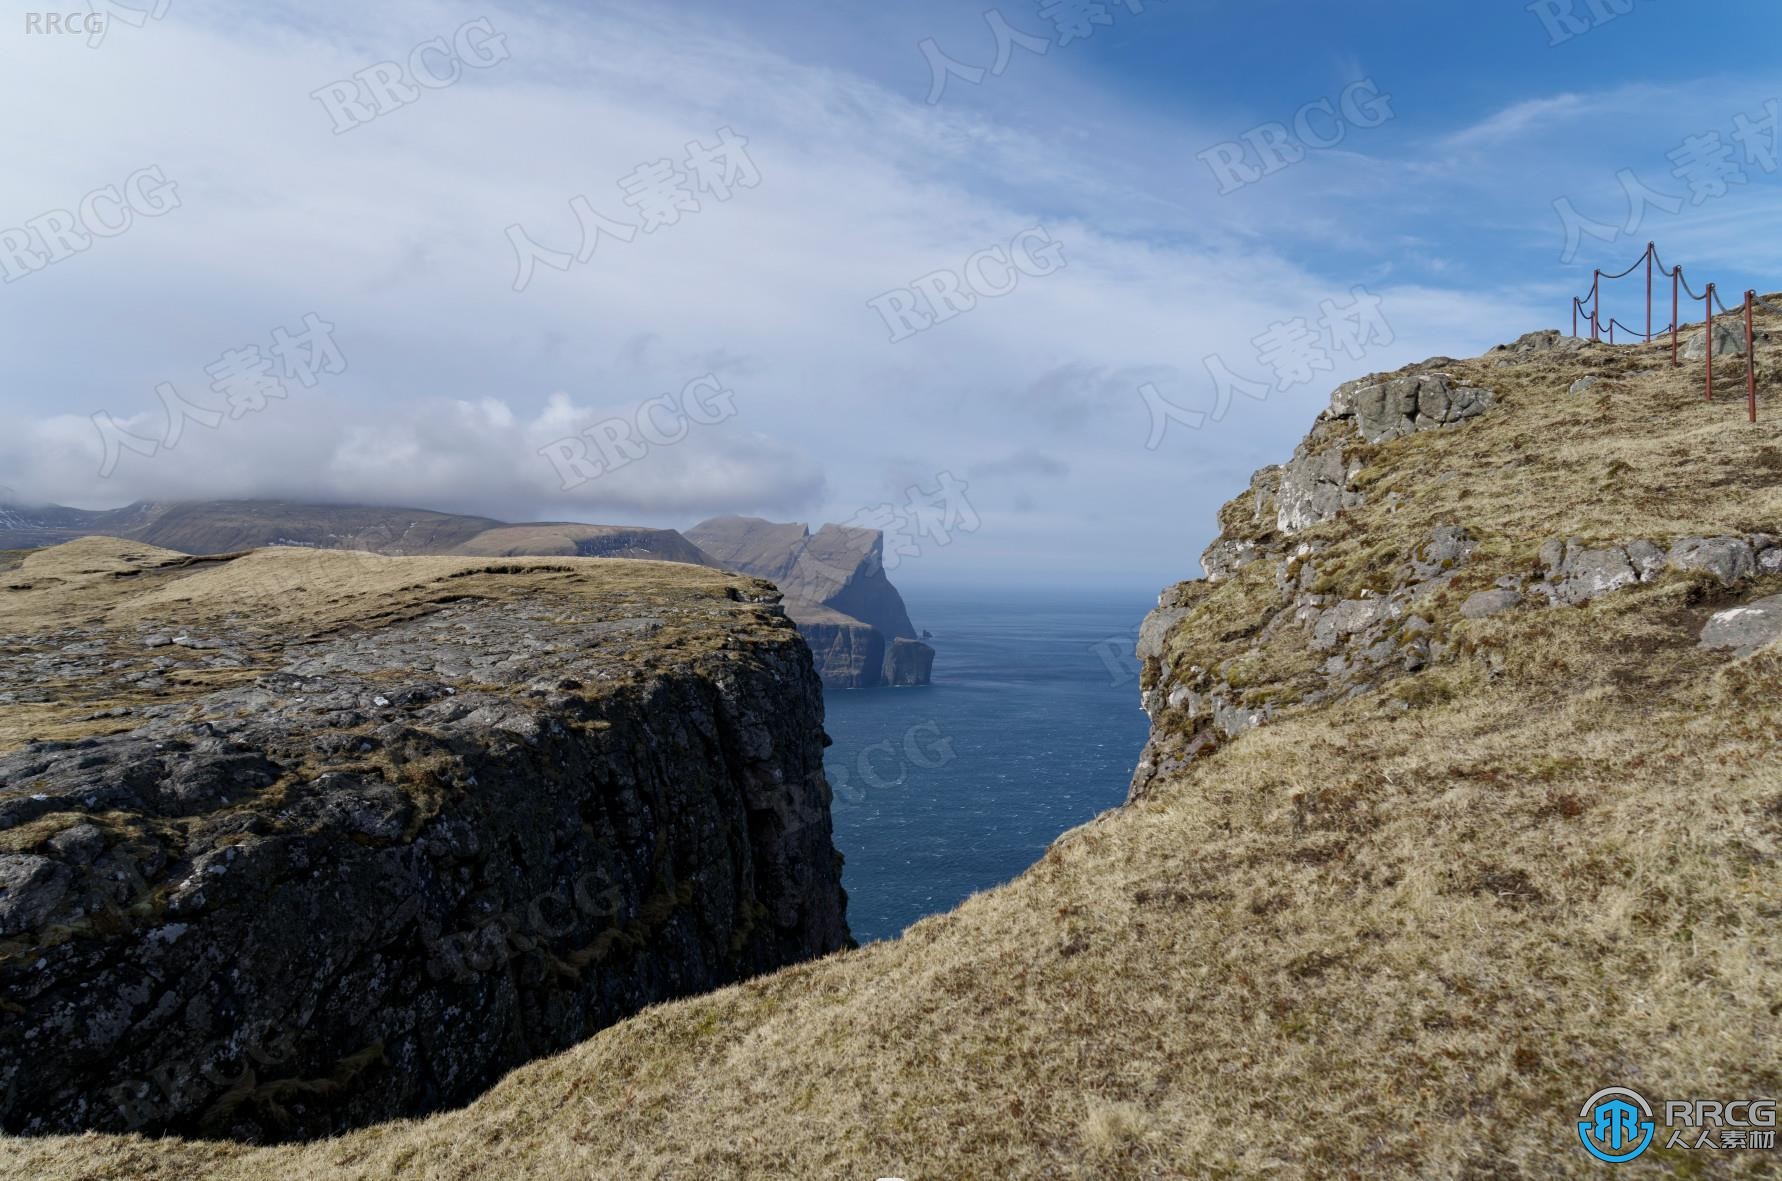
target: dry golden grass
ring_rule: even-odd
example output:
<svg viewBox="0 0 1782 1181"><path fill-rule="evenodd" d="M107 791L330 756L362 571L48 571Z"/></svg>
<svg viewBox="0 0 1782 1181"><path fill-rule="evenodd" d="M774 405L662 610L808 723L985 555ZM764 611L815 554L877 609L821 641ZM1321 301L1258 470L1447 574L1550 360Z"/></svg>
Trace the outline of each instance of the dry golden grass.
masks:
<svg viewBox="0 0 1782 1181"><path fill-rule="evenodd" d="M633 559L580 558L390 557L365 552L290 548L196 557L112 537L90 537L26 554L10 568L0 568L0 634L11 637L12 655L39 654L75 638L107 644L108 676L71 676L43 701L12 704L0 716L0 752L33 740L68 740L133 729L136 721L94 716L101 711L200 696L223 685L251 681L282 661L286 646L343 629L372 628L459 600L556 603L567 617L585 609L611 615L651 615L664 621L649 648L667 661L726 642L726 631L713 627L714 615L735 616L734 594L760 601L774 593L766 583L696 565ZM202 666L203 654L175 646L144 649L145 635L217 637L252 660L246 668L213 669ZM144 669L153 658L183 663L165 674L170 687L148 695L131 689L117 674Z"/></svg>
<svg viewBox="0 0 1782 1181"><path fill-rule="evenodd" d="M1531 607L1468 625L1443 612L1459 654L1406 682L1423 688L1284 712L1128 806L1067 834L1024 876L886 942L638 1015L564 1054L521 1068L467 1109L278 1149L100 1135L0 1142L0 1169L9 1177L135 1181L422 1178L435 1181L601 1178L1596 1177L1572 1127L1583 1098L1606 1084L1632 1085L1653 1098L1774 1096L1782 1083L1782 873L1782 651L1775 645L1740 662L1695 647L1698 626L1725 593L1672 576L1571 610ZM1485 540L1478 561L1490 570L1525 568L1546 536L1626 537L1782 529L1775 374L1765 374L1772 420L1753 429L1732 408L1693 400L1689 375L1652 367L1658 350L1609 349L1512 368L1453 367L1501 391L1501 407L1470 425L1372 448L1368 506L1318 531L1333 567L1365 581L1368 555L1401 548L1436 524L1464 523ZM1621 1170L1629 1176L1775 1176L1775 1154L1653 1152ZM1171 643L1180 659L1256 609L1257 587L1243 576L1213 589ZM1616 375L1605 399L1565 397L1570 379L1591 369ZM1290 653L1271 647L1255 678L1295 675Z"/></svg>

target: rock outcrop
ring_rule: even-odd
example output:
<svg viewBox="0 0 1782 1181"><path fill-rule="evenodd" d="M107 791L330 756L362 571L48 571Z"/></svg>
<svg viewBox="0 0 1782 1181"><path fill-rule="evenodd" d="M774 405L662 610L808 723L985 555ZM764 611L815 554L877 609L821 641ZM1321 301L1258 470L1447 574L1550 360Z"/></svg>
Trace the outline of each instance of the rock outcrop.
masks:
<svg viewBox="0 0 1782 1181"><path fill-rule="evenodd" d="M207 560L98 537L12 559L0 575L6 611L0 702L0 1129L18 1134L89 1129L267 1139L305 1137L467 1102L513 1066L566 1047L638 1009L838 949L850 943L822 764L822 693L808 654L767 584L691 565L561 559L499 561L271 550Z"/></svg>
<svg viewBox="0 0 1782 1181"><path fill-rule="evenodd" d="M930 646L918 640L905 637L894 638L886 653L883 668L886 683L893 686L915 686L929 683L935 651Z"/></svg>
<svg viewBox="0 0 1782 1181"><path fill-rule="evenodd" d="M1457 384L1450 374L1428 370L1382 379L1363 379L1346 383L1334 390L1329 407L1286 465L1262 468L1252 477L1249 510L1253 523L1270 520L1282 536L1301 532L1365 502L1365 494L1353 485L1360 468L1356 444L1378 444L1412 433L1455 425L1488 411L1495 397L1490 390ZM1203 555L1203 567L1211 578L1220 578L1262 554L1247 530L1237 536L1223 536Z"/></svg>
<svg viewBox="0 0 1782 1181"><path fill-rule="evenodd" d="M785 595L788 612L808 638L825 685L850 688L928 683L934 651L918 639L900 595L884 572L882 532L827 524L813 533L804 524L771 522L759 518L719 517L688 529L686 536L722 568L737 570L774 582Z"/></svg>
<svg viewBox="0 0 1782 1181"><path fill-rule="evenodd" d="M1736 592L1754 579L1782 574L1782 536L1763 534L1589 540L1576 536L1543 538L1526 557L1506 556L1503 528L1487 539L1466 523L1464 494L1452 498L1454 518L1408 533L1378 526L1430 490L1404 478L1382 497L1366 473L1400 466L1414 436L1453 430L1494 411L1499 394L1442 370L1464 364L1439 357L1399 373L1340 385L1289 463L1259 469L1246 492L1221 510L1222 532L1201 557L1206 578L1167 589L1140 630L1137 654L1144 671L1143 705L1153 721L1153 735L1134 778L1132 794L1286 709L1312 706L1381 690L1452 656L1462 628L1515 611L1583 606L1611 593L1677 575ZM1768 642L1774 611L1767 601L1726 611L1701 631L1703 646L1745 652ZM1586 357L1586 344L1543 331L1485 354L1493 369ZM1197 645L1172 648L1172 636L1211 599L1214 588L1241 582L1231 618L1202 626ZM1379 536L1366 548L1342 544L1344 515L1366 508ZM1570 380L1573 388L1607 386L1597 374ZM1437 485L1465 478L1449 470L1435 477ZM1477 560L1487 542L1493 543L1490 561Z"/></svg>

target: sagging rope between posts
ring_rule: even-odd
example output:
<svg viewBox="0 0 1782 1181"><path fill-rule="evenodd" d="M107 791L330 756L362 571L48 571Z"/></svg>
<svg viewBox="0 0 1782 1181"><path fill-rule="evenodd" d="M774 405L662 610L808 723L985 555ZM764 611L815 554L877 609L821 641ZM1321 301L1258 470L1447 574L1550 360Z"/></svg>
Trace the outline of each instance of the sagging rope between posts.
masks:
<svg viewBox="0 0 1782 1181"><path fill-rule="evenodd" d="M1646 320L1644 333L1638 332L1611 316L1606 325L1608 342L1614 345L1616 328L1646 344L1665 331L1671 335L1671 366L1678 367L1681 297L1686 294L1692 301L1700 301L1704 308L1704 399L1713 402L1713 364L1716 341L1714 319L1716 305L1724 316L1733 314L1716 292L1715 284L1708 283L1704 292L1696 293L1684 277L1681 264L1667 268L1659 257L1654 243L1649 242L1645 252L1626 269L1613 275L1596 268L1591 287L1582 297L1572 298L1572 336L1578 339L1580 314L1588 303L1588 325L1592 342L1602 339L1604 325L1601 319L1601 282L1624 278L1645 264ZM1775 307L1752 290L1746 291L1741 311L1744 326L1748 417L1753 424L1757 421L1754 309L1759 306L1773 314L1782 315L1782 308ZM1653 332L1653 281L1655 274L1672 280L1672 313L1669 326Z"/></svg>

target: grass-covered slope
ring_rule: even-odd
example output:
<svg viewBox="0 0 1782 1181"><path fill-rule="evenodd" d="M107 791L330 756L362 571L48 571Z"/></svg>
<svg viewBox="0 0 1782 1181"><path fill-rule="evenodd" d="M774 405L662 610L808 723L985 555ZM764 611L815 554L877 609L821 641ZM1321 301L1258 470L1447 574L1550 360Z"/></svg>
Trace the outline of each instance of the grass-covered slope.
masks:
<svg viewBox="0 0 1782 1181"><path fill-rule="evenodd" d="M1491 409L1461 424L1347 449L1356 504L1286 539L1246 492L1222 514L1228 537L1264 554L1218 580L1168 592L1182 615L1160 638L1146 673L1150 692L1221 678L1228 701L1268 720L1186 751L1203 721L1186 701L1154 704L1156 769L1132 804L1068 834L1025 876L886 942L645 1013L510 1077L467 1109L305 1146L271 1149L106 1137L0 1142L4 1175L52 1179L842 1177L1595 1177L1604 1169L1580 1150L1573 1125L1585 1096L1614 1083L1660 1098L1774 1096L1782 1082L1782 645L1738 656L1698 645L1714 613L1782 592L1782 576L1751 567L1731 580L1671 566L1579 605L1553 604L1532 588L1549 578L1555 537L1595 545L1782 532L1782 374L1764 364L1765 422L1751 427L1732 405L1701 403L1699 364L1673 372L1663 348L1599 346L1440 364L1460 384L1494 391ZM1418 583L1413 610L1428 627L1393 648L1427 647L1362 676L1314 646L1314 614L1400 592L1439 528L1465 529L1472 549ZM1774 1176L1775 1153L1651 1151L1626 1175ZM1459 608L1503 579L1527 588L1522 603L1470 619ZM1730 393L1744 362L1720 361Z"/></svg>

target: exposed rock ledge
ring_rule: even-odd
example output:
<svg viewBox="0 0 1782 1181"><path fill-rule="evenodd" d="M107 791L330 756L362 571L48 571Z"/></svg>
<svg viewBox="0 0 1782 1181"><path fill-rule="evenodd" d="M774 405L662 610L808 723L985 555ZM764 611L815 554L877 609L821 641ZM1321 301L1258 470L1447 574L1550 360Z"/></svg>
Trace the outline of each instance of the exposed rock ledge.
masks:
<svg viewBox="0 0 1782 1181"><path fill-rule="evenodd" d="M1333 392L1330 404L1288 464L1266 467L1254 473L1251 484L1253 513L1258 523L1270 519L1281 535L1293 535L1335 517L1341 510L1365 504L1365 495L1351 485L1361 466L1350 451L1356 441L1371 445L1414 433L1458 424L1490 410L1496 397L1491 390L1461 385L1447 373L1431 370L1384 378L1365 378L1343 384ZM1216 581L1261 554L1253 540L1241 536L1221 536L1202 557L1207 577Z"/></svg>
<svg viewBox="0 0 1782 1181"><path fill-rule="evenodd" d="M1161 777L1286 710L1393 688L1415 697L1407 678L1452 657L1477 622L1516 609L1569 607L1668 576L1698 579L1716 594L1749 591L1782 572L1782 536L1766 533L1589 542L1579 537L1517 540L1501 526L1471 527L1458 498L1451 522L1406 535L1383 525L1412 497L1448 482L1451 470L1422 488L1402 481L1375 506L1363 470L1403 467L1407 450L1441 443L1404 437L1455 427L1498 406L1494 391L1464 385L1441 369L1454 361L1439 357L1394 376L1340 385L1290 463L1257 470L1247 491L1221 510L1222 533L1203 554L1205 577L1167 589L1140 629L1137 653L1143 669L1142 703L1154 726L1130 789L1135 799ZM1700 628L1700 646L1747 656L1782 634L1782 595L1725 609ZM1547 354L1581 354L1581 347L1553 333L1536 333L1480 359L1496 368ZM1372 524L1360 531L1337 520L1353 511L1366 511ZM1170 641L1192 618L1200 625L1191 640ZM1404 709L1408 701L1385 694L1381 708Z"/></svg>
<svg viewBox="0 0 1782 1181"><path fill-rule="evenodd" d="M822 694L807 651L764 583L684 564L566 559L389 558L291 549L201 560L114 539L87 539L0 565L0 600L7 604L0 697L0 937L0 1129L24 1133L94 1129L266 1138L304 1136L465 1102L518 1063L565 1047L639 1008L833 950L849 943L822 768Z"/></svg>

